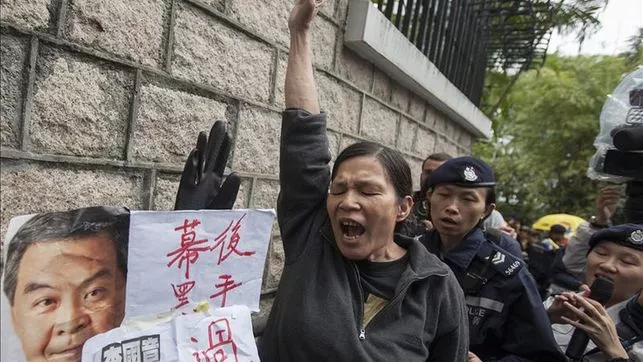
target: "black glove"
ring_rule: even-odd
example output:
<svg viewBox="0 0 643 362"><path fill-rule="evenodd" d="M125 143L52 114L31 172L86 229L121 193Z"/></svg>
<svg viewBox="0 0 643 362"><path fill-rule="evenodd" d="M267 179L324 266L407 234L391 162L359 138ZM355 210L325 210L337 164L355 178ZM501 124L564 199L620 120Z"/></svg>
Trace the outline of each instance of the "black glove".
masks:
<svg viewBox="0 0 643 362"><path fill-rule="evenodd" d="M231 173L222 184L223 174L231 149L231 138L227 132L225 122L218 121L212 126L208 139L204 131L199 133L196 147L189 155L182 173L175 204L175 210L225 209L232 209L240 187L240 177L235 173Z"/></svg>

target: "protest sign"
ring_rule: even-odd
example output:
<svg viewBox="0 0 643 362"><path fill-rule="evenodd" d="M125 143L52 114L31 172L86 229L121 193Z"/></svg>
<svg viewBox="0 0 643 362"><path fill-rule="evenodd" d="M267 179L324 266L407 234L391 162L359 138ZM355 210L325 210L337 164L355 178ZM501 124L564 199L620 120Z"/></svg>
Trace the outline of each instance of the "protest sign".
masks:
<svg viewBox="0 0 643 362"><path fill-rule="evenodd" d="M12 219L5 237L2 285L2 299L0 304L2 344L0 360L16 362L43 360L80 360L84 343L90 338L120 326L126 314L126 294L136 302L145 301L148 296L139 297L147 291L145 284L158 286L151 295L158 301L153 310L170 311L179 301L177 293L189 303L207 300L215 307L247 303L255 309L258 302L261 279L274 211L258 211L260 222L255 223L255 211L202 211L176 212L180 217L171 216L174 212L141 212L142 219L152 223L156 240L153 244L138 233L135 239L129 235L130 211L121 207L92 207L82 209L23 216ZM128 262L128 246L133 242L138 246L146 247L148 251L161 254L167 274L172 271L174 275L159 273L145 266L144 250L135 248L134 258L138 264ZM207 238L211 249L207 254L215 259L219 269L199 269L209 263L203 251L196 259L189 237L194 230L197 241ZM181 222L172 227L170 240L159 234L165 221L174 223L179 218ZM195 282L188 292L184 287L187 264L191 267L189 281ZM221 275L230 275L228 288L217 289ZM129 315L134 317L156 312L144 308ZM185 219L201 221L206 226L189 224L182 229ZM205 277L213 270L219 273L207 285ZM127 286L131 282L136 284L141 292L137 293ZM217 225L218 230L211 229L208 225ZM145 339L146 347L152 342ZM144 233L145 227L138 221ZM206 292L206 287L215 289ZM192 308L188 303L183 308ZM143 348L143 339L138 344Z"/></svg>
<svg viewBox="0 0 643 362"><path fill-rule="evenodd" d="M132 212L131 216L128 266L129 274L126 296L126 319L174 310L186 309L201 301L208 300L213 307L222 307L234 305L245 305L254 311L258 311L262 276L274 215L273 210L235 210L229 211Z"/></svg>
<svg viewBox="0 0 643 362"><path fill-rule="evenodd" d="M134 326L124 326L94 337L86 342L83 351L83 362L216 362L220 361L237 362L258 362L259 358L254 340L249 309L244 306L233 306L211 310L201 313L182 315L157 323L147 323Z"/></svg>
<svg viewBox="0 0 643 362"><path fill-rule="evenodd" d="M4 250L5 254L2 283L2 346L0 354L1 360L13 362L55 360L75 361L80 360L83 342L92 336L116 328L123 320L125 290L129 212L122 207L92 207L76 210L40 214L12 219L5 240Z"/></svg>

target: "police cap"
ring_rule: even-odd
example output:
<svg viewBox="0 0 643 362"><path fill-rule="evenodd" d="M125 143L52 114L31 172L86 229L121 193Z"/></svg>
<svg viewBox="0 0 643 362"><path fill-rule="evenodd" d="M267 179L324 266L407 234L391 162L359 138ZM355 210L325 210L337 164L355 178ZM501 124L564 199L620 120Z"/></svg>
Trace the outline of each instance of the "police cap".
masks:
<svg viewBox="0 0 643 362"><path fill-rule="evenodd" d="M592 235L589 241L590 251L600 242L607 241L615 242L619 244L639 250L643 250L643 224L623 224L615 226L598 231Z"/></svg>
<svg viewBox="0 0 643 362"><path fill-rule="evenodd" d="M441 184L450 184L458 186L471 188L478 187L488 187L495 186L496 182L493 172L490 166L483 161L470 156L465 156L448 160L436 169L429 177L427 181L427 186L431 188Z"/></svg>

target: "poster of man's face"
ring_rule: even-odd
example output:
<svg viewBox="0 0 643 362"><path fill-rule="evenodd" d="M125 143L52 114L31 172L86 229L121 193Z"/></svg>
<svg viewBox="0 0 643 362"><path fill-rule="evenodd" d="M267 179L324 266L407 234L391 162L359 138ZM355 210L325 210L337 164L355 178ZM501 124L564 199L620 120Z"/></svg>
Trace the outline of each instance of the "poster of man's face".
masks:
<svg viewBox="0 0 643 362"><path fill-rule="evenodd" d="M126 209L114 207L92 207L70 211L46 213L12 220L5 239L4 249L5 255L2 279L2 361L81 361L83 343L91 337L120 326L124 316L129 214Z"/></svg>

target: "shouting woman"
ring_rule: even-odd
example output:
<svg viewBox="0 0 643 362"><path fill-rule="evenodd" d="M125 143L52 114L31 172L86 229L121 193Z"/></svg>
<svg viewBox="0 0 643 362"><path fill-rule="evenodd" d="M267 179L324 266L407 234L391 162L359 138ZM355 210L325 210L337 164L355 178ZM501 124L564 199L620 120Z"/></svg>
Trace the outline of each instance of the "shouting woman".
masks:
<svg viewBox="0 0 643 362"><path fill-rule="evenodd" d="M370 361L466 361L468 342L464 298L455 278L447 266L430 254L418 241L394 233L412 210L412 184L409 166L397 152L369 142L357 143L345 149L337 158L331 171L329 165L331 159L326 131L326 116L320 112L312 69L311 25L321 2L313 0L298 0L289 18L290 47L285 84L286 109L283 114L280 154L280 192L278 202L278 218L286 259L278 292L259 348L262 361Z"/></svg>

